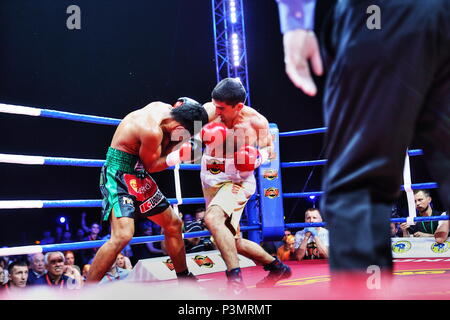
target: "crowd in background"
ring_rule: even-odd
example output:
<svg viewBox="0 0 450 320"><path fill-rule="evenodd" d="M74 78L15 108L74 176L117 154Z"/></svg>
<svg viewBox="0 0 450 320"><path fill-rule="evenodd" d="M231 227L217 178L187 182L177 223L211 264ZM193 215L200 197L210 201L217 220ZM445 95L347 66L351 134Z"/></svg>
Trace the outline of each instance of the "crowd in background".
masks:
<svg viewBox="0 0 450 320"><path fill-rule="evenodd" d="M92 261L95 256L97 248L72 251L59 251L49 252L45 254L39 253L6 257L0 257L0 289L11 290L36 285L42 285L73 288L79 288L83 286ZM286 230L283 238L278 241L264 241L260 244L267 252L283 261L289 260L296 261L312 259L328 259L329 239L328 230L323 226L302 228L293 235L290 230ZM116 257L116 261L100 283L104 283L126 278L134 266L139 260L157 257L167 256L163 241L156 241L139 244L129 245ZM49 230L44 231L40 244L68 243L82 241L106 240L110 237L109 230L105 234L100 224L96 222L86 225L86 214L82 213L80 226L73 237L71 232L58 226L53 235ZM436 242L443 243L449 237L449 220L420 222L410 226L406 223L390 223L391 237L434 237ZM415 190L415 199L417 216L433 216L446 215L446 212L441 212L432 207L432 199L428 190ZM207 230L203 222L205 214L204 208L200 207L192 214L179 212L183 222L183 233ZM215 250L214 240L209 236L184 238L186 253ZM163 230L156 224L149 220L136 221L137 227L135 236L149 236L163 234ZM324 223L320 210L316 208L310 208L305 211L305 223ZM398 217L397 211L393 207L392 218Z"/></svg>

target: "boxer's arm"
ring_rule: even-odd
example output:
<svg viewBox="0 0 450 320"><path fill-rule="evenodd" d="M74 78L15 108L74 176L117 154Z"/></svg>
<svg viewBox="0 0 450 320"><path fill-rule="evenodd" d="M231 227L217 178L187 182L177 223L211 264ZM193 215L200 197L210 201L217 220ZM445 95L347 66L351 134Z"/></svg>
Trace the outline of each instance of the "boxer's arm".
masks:
<svg viewBox="0 0 450 320"><path fill-rule="evenodd" d="M263 163L269 159L273 159L277 156L274 151L273 137L271 133L270 134L269 124L266 118L260 115L256 123L255 127L257 134L257 146L259 147L259 151L263 158Z"/></svg>
<svg viewBox="0 0 450 320"><path fill-rule="evenodd" d="M218 116L216 113L216 108L212 102L207 102L209 103L205 103L203 106L207 112L208 114L209 122L211 122L215 120Z"/></svg>
<svg viewBox="0 0 450 320"><path fill-rule="evenodd" d="M144 166L145 170L149 172L158 172L166 169L168 166L166 162L166 156L163 152L161 145L162 137L151 133L147 133L141 140L141 146L139 152L139 156L140 160Z"/></svg>

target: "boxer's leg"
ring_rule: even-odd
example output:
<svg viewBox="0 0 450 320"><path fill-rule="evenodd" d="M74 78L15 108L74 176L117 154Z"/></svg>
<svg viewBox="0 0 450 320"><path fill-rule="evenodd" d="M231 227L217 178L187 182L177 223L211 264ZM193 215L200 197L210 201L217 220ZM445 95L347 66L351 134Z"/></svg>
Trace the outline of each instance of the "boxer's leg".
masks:
<svg viewBox="0 0 450 320"><path fill-rule="evenodd" d="M229 217L221 207L217 205L210 205L206 211L204 221L206 226L211 233L214 239L215 243L221 254L224 260L228 271L239 267L239 263L235 241L234 235L230 229L226 225L228 219L229 221Z"/></svg>
<svg viewBox="0 0 450 320"><path fill-rule="evenodd" d="M111 225L111 237L97 252L91 265L87 279L88 282L99 282L110 269L116 259L117 255L122 251L132 238L134 233L134 219L129 217L123 217L117 218L114 213L114 209L113 208L109 218Z"/></svg>
<svg viewBox="0 0 450 320"><path fill-rule="evenodd" d="M182 236L182 222L180 218L174 212L170 206L162 212L158 214L150 216L148 218L162 227L164 231L164 235L165 239L164 241L165 247L174 265L175 271L179 273L187 270L186 257L184 242Z"/></svg>

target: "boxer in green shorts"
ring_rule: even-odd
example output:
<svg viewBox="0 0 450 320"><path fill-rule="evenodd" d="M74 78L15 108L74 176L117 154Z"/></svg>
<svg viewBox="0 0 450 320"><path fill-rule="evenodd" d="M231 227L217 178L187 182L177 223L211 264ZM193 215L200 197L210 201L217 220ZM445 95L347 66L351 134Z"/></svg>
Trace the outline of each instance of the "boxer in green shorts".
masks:
<svg viewBox="0 0 450 320"><path fill-rule="evenodd" d="M208 122L208 114L201 104L189 98L179 98L173 106L160 102L153 102L141 109L129 113L121 122L117 128L107 153L107 159L101 171L100 188L103 196L102 211L102 220L107 221L111 224L111 237L96 253L87 278L88 282L99 282L111 267L117 256L133 237L134 233L134 219L140 216L145 217L158 224L164 229L165 247L173 263L178 279L196 279L187 269L184 245L181 228L182 224L181 220L173 211L167 200L151 177L148 173L161 171L178 163L191 161L201 157L201 144L190 138Z"/></svg>
<svg viewBox="0 0 450 320"><path fill-rule="evenodd" d="M158 214L167 209L170 205L148 172L142 166L137 156L109 147L107 154L106 162L101 171L100 187L103 197L102 220L107 221L113 208L116 218L125 217L135 218L140 215L147 217Z"/></svg>

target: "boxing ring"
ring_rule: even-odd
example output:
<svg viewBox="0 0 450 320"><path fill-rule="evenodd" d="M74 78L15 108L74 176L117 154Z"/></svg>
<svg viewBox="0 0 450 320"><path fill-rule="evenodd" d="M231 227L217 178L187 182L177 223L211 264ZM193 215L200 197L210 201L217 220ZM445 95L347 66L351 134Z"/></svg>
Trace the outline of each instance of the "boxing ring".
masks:
<svg viewBox="0 0 450 320"><path fill-rule="evenodd" d="M282 169L301 167L322 166L326 164L326 159L292 162L280 162L280 138L285 138L324 133L327 128L318 128L280 133L276 124L271 123L269 128L274 138L275 151L277 158L260 166L255 172L258 183L257 193L249 200L246 210L248 225L241 225L241 231L247 232L247 238L258 243L264 240L281 240L285 229L298 229L308 227L324 227L327 223L285 223L284 218L283 200L291 198L303 198L322 195L323 191L303 192L282 192ZM450 257L441 259L394 259L394 281L396 285L384 290L378 290L367 299L450 299ZM327 260L296 261L288 262L293 271L292 277L279 282L273 289L257 289L254 285L257 281L264 277L265 273L260 266L244 268L243 275L249 291L245 299L336 299L329 290L328 285L330 278ZM121 120L117 119L52 110L5 104L0 104L0 112L13 114L83 122L94 124L117 126ZM28 155L0 154L0 162L10 164L56 166L100 167L106 162L102 159L84 159ZM99 199L49 200L25 200L0 200L0 209L69 208L101 208L103 202ZM0 256L22 255L43 252L90 249L102 246L107 240L55 244L20 246L0 249ZM224 299L225 274L221 272L216 274L198 275L201 288L191 288L195 294L188 296L192 299ZM200 164L181 164L166 170L174 170L175 198L167 198L176 209L182 204L204 204L204 197L183 198L181 192L181 181L179 171L188 170L200 170ZM133 290L144 290L146 299L177 299L176 295L160 295L159 287L169 288L176 285L174 280L156 283L146 284L114 284L121 290L133 285ZM449 220L447 216L395 218L390 220L397 223L406 222L410 223L433 220ZM84 292L83 296L75 292L65 297L76 299L96 299L104 293L97 288L90 288L92 294ZM437 183L431 182L413 184L409 182L401 188L409 193L413 189L425 189L438 188ZM134 237L131 241L131 245L165 240L163 235ZM209 236L209 231L183 233L184 238L191 238ZM419 156L423 154L421 150L409 150L408 156ZM362 297L349 295L343 298L358 299ZM151 287L159 293L147 294ZM49 298L60 299L51 294ZM185 294L181 299L190 299ZM121 299L112 295L112 299Z"/></svg>

